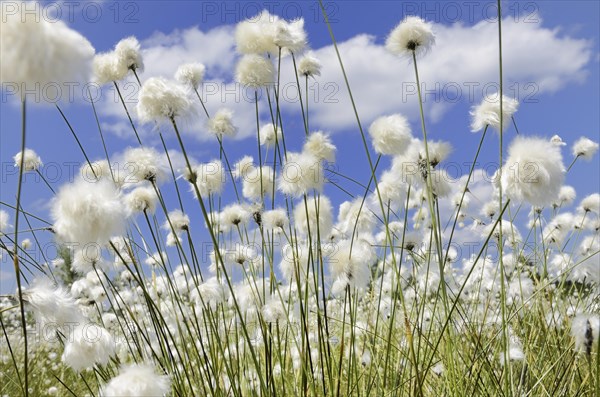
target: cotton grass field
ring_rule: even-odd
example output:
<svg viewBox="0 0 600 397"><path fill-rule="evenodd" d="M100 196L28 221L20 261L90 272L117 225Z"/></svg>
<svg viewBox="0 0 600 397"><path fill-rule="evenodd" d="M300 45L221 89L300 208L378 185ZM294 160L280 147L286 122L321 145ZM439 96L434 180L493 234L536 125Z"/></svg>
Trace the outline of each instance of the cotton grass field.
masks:
<svg viewBox="0 0 600 397"><path fill-rule="evenodd" d="M128 78L140 89L134 105L120 97L119 105L136 144L112 153L105 142L119 138L104 133L93 101L88 105L95 116L86 130L102 138L104 157L91 158L69 113L60 103L55 106L66 133L78 144L81 166L75 179L60 186L43 179L38 197L51 205L48 214L31 213L22 207L26 173L42 174L44 160L36 154L36 143L27 140L28 120L37 116L23 93L20 107L2 109L22 116L22 131L1 131L20 135L21 148L13 160L19 172L14 184L2 183L14 200L0 204L0 248L15 277L17 290L1 297L0 396L591 396L600 396L600 194L579 197L569 181L584 161L597 161L597 131L567 146L559 136L533 135L518 129L519 101L504 92L502 18L487 21L497 29L498 92L479 99L467 115L472 131L460 132L480 145L467 159L468 173L454 178L443 167L453 146L444 140L428 138L426 111L418 91L419 123L412 123L401 113L382 114L370 124L361 123L352 94L352 81L345 80L357 132L355 153L336 149L337 136L332 136L313 121L307 96L309 83L321 79L321 61L309 49L303 19L287 20L265 11L236 25L235 80L249 92L257 116L251 125L239 125L227 102L211 113L202 97L205 69L201 63L182 64L172 78L144 74L144 49L135 37L122 38L110 52L97 53L87 39L64 24L6 14L1 18L1 82L17 82L21 87L80 79L118 88ZM420 83L419 69L436 49L437 34L428 19L400 15L384 46L402 64L411 64L413 82ZM201 120L219 146L211 158L195 158L190 152L189 120ZM300 96L295 112L301 128L292 128L282 112L281 68L290 67ZM331 163L352 155L369 171L366 180L334 169ZM60 256L39 262L27 250L50 240L60 245ZM468 251L452 242L466 230L477 240ZM503 165L485 178L476 163L491 160ZM138 131L149 128L162 144L150 146ZM481 147L496 147L496 158L480 158ZM240 129L253 131L254 139L233 140ZM246 145L244 156L230 155L233 145ZM478 193L482 185L492 193L483 199ZM344 72L344 60L338 51L335 61ZM336 49L335 26L327 25ZM183 162L176 166L172 154L178 153Z"/></svg>

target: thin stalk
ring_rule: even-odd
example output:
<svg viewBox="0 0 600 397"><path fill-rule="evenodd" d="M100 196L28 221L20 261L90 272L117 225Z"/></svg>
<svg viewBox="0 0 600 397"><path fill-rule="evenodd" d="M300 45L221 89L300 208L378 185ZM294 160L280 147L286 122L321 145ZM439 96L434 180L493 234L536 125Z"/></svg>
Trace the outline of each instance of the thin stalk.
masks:
<svg viewBox="0 0 600 397"><path fill-rule="evenodd" d="M573 160L567 169L566 173L567 171L568 173L573 166L577 160L580 156L581 155L577 155Z"/></svg>
<svg viewBox="0 0 600 397"><path fill-rule="evenodd" d="M499 257L500 271L501 293L501 306L502 318L504 358L505 367L503 372L504 384L504 392L510 394L511 386L511 364L509 358L509 340L507 320L506 295L505 276L505 268L503 260L503 251L504 241L503 243L502 217L499 217ZM499 180L502 179L503 148L503 88L503 68L502 45L502 17L501 0L497 0L497 4L499 59L499 122L500 126L499 141ZM499 184L499 210L502 211L503 205L503 193L502 184Z"/></svg>
<svg viewBox="0 0 600 397"><path fill-rule="evenodd" d="M64 113L58 105L56 103L56 107L64 120L66 123L69 129L76 141L90 168L95 178L99 177L98 176L95 171L90 160L87 155L78 137L70 123L66 117Z"/></svg>
<svg viewBox="0 0 600 397"><path fill-rule="evenodd" d="M114 86L118 95L123 106L131 126L135 134L137 140L140 146L142 146L142 143L136 128L134 124L128 109L123 98L117 83L116 81L113 81ZM136 75L135 73L136 77L137 79L137 73ZM138 82L139 84L139 79Z"/></svg>
<svg viewBox="0 0 600 397"><path fill-rule="evenodd" d="M23 172L25 156L22 154L19 168L19 172L15 210L15 217L14 234L13 261L17 286L20 311L20 316L22 331L24 342L24 388L25 396L29 396L28 357L28 344L27 329L22 288L21 281L21 273L18 252L18 242L20 206L22 186ZM26 145L26 101L23 96L21 104L22 127L21 140L21 153L24 153ZM14 369L18 372L18 368Z"/></svg>

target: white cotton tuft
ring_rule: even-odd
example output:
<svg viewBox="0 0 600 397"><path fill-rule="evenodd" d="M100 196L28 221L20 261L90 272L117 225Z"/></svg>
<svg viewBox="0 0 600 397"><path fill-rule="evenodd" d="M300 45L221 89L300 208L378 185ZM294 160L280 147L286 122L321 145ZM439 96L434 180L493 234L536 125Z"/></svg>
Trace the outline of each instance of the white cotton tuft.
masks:
<svg viewBox="0 0 600 397"><path fill-rule="evenodd" d="M375 216L370 208L366 205L364 205L362 198L357 198L351 202L347 201L343 203L339 206L338 217L338 223L335 228L347 235L352 235L355 229L357 234L370 234L375 225Z"/></svg>
<svg viewBox="0 0 600 397"><path fill-rule="evenodd" d="M277 46L282 48L286 52L297 54L303 51L307 43L306 33L304 29L304 21L302 18L298 18L289 22L281 20L275 24L275 31L274 42Z"/></svg>
<svg viewBox="0 0 600 397"><path fill-rule="evenodd" d="M330 200L324 196L319 196L314 198L307 198L306 208L303 201L298 202L294 209L294 218L295 226L299 234L304 235L310 234L315 240L318 231L320 238L324 240L330 233L332 228L333 220L332 208Z"/></svg>
<svg viewBox="0 0 600 397"><path fill-rule="evenodd" d="M370 266L374 263L376 257L373 249L369 243L362 239L358 239L354 241L348 240L341 240L336 244L336 248L330 256L328 260L330 271L333 277L341 281L340 288L344 284L358 288L366 288L371 278L371 270Z"/></svg>
<svg viewBox="0 0 600 397"><path fill-rule="evenodd" d="M148 147L138 147L136 148L129 148L123 153L122 160L123 161L122 172L126 174L125 183L139 183L143 181L151 181L159 183L165 180L167 172L161 156L156 150Z"/></svg>
<svg viewBox="0 0 600 397"><path fill-rule="evenodd" d="M597 346L600 333L600 316L597 314L579 314L572 319L571 334L575 340L575 349L580 352L590 355Z"/></svg>
<svg viewBox="0 0 600 397"><path fill-rule="evenodd" d="M88 181L97 181L105 179L106 180L113 181L116 186L121 187L125 184L126 177L125 172L121 172L116 167L112 168L107 159L95 161L90 163L86 162L82 165L79 171L79 175L84 179Z"/></svg>
<svg viewBox="0 0 600 397"><path fill-rule="evenodd" d="M108 52L106 53L101 53L96 55L93 60L93 70L95 82L99 84L106 84L106 83L119 81L126 77L129 70L119 59L116 53L112 52Z"/></svg>
<svg viewBox="0 0 600 397"><path fill-rule="evenodd" d="M247 174L254 169L255 165L252 157L250 156L245 156L234 164L233 174L235 178L243 178Z"/></svg>
<svg viewBox="0 0 600 397"><path fill-rule="evenodd" d="M233 204L224 208L220 215L220 220L222 224L224 231L228 231L232 229L236 229L237 227L241 227L247 224L250 218L251 214L249 210L245 207L241 205L237 204Z"/></svg>
<svg viewBox="0 0 600 397"><path fill-rule="evenodd" d="M62 357L63 362L77 372L87 368L91 368L96 364L105 365L109 362L111 357L115 355L115 343L110 333L104 328L98 325L91 323L84 323L77 326L70 335L68 335L64 350Z"/></svg>
<svg viewBox="0 0 600 397"><path fill-rule="evenodd" d="M61 287L52 285L49 279L36 279L28 288L23 290L23 299L34 311L37 317L47 323L55 323L59 326L64 326L65 324L81 322L83 318L78 306L73 298L68 291Z"/></svg>
<svg viewBox="0 0 600 397"><path fill-rule="evenodd" d="M5 211L4 210L0 210L0 236L8 231L8 229L11 225L9 224L10 218L9 214Z"/></svg>
<svg viewBox="0 0 600 397"><path fill-rule="evenodd" d="M168 213L168 220L164 222L163 228L171 231L171 225L175 231L178 232L189 229L190 221L189 217L184 213L178 209L172 211Z"/></svg>
<svg viewBox="0 0 600 397"><path fill-rule="evenodd" d="M567 144L562 140L561 136L554 134L550 140L551 143L557 146L564 146Z"/></svg>
<svg viewBox="0 0 600 397"><path fill-rule="evenodd" d="M581 137L574 143L572 148L572 152L575 157L581 157L586 160L590 161L599 149L599 144L585 137Z"/></svg>
<svg viewBox="0 0 600 397"><path fill-rule="evenodd" d="M570 186L564 185L566 186L562 186L559 192L558 199L553 202L553 207L557 208L563 206L567 206L573 203L576 197L576 192L574 188Z"/></svg>
<svg viewBox="0 0 600 397"><path fill-rule="evenodd" d="M50 21L40 15L42 8L35 2L11 2L11 6L17 8L12 12L8 12L8 8L2 7L0 26L0 60L0 82L8 82L20 85L19 89L33 90L36 84L43 87L49 84L62 86L66 83L87 81L91 70L91 62L95 52L89 41L61 21L56 20ZM35 12L25 12L34 8Z"/></svg>
<svg viewBox="0 0 600 397"><path fill-rule="evenodd" d="M498 241L500 237L500 228L502 233L502 237L504 241L508 241L510 245L515 245L522 241L521 235L516 226L509 221L505 220L497 224L491 223L485 226L481 231L481 238L484 239L491 234Z"/></svg>
<svg viewBox="0 0 600 397"><path fill-rule="evenodd" d="M446 197L451 193L452 189L453 180L445 169L437 169L430 172L430 176L432 191L435 197Z"/></svg>
<svg viewBox="0 0 600 397"><path fill-rule="evenodd" d="M234 137L237 133L237 127L234 125L232 120L233 116L233 112L229 109L225 108L220 108L207 122L207 126L210 132L217 136L219 139L225 136Z"/></svg>
<svg viewBox="0 0 600 397"><path fill-rule="evenodd" d="M138 70L142 71L144 68L144 66L140 50L140 44L138 40L134 37L130 36L118 42L115 46L114 51L119 61L122 65L128 69L133 70Z"/></svg>
<svg viewBox="0 0 600 397"><path fill-rule="evenodd" d="M302 57L298 63L298 74L301 76L312 77L321 75L321 68L322 66L320 61L315 57L311 54L307 54L303 57Z"/></svg>
<svg viewBox="0 0 600 397"><path fill-rule="evenodd" d="M401 176L400 178L398 174L392 171L385 171L379 179L377 187L382 200L387 206L387 203L399 205L405 197L407 190L407 185ZM378 201L377 197L373 195L374 200Z"/></svg>
<svg viewBox="0 0 600 397"><path fill-rule="evenodd" d="M25 148L23 157L23 152L18 152L13 158L15 167L20 167L23 160L23 171L25 172L38 170L43 164L41 159L34 150Z"/></svg>
<svg viewBox="0 0 600 397"><path fill-rule="evenodd" d="M196 176L196 185L199 191L202 196L207 196L210 194L220 194L225 183L225 174L223 165L220 160L213 160L209 162L201 164L194 169ZM192 185L192 192L196 195L195 189Z"/></svg>
<svg viewBox="0 0 600 397"><path fill-rule="evenodd" d="M274 184L274 170L269 166L253 167L255 166L246 169L242 178L243 186L242 193L244 197L250 200L261 200L266 195L272 195Z"/></svg>
<svg viewBox="0 0 600 397"><path fill-rule="evenodd" d="M503 190L511 199L518 201L525 201L535 206L542 206L554 202L558 197L564 178L565 171L562 161L560 149L544 139L532 137L524 137L518 136L512 142L508 151L509 156L502 169L501 182Z"/></svg>
<svg viewBox="0 0 600 397"><path fill-rule="evenodd" d="M156 207L157 197L156 193L153 188L149 187L137 187L127 194L124 199L126 205L130 215L135 213L142 212L154 213Z"/></svg>
<svg viewBox="0 0 600 397"><path fill-rule="evenodd" d="M473 107L470 113L472 117L471 129L474 133L481 130L488 126L500 131L500 108L499 93L486 96L479 105ZM509 98L503 95L502 104L502 127L504 131L510 124L513 114L517 111L519 103L516 99Z"/></svg>
<svg viewBox="0 0 600 397"><path fill-rule="evenodd" d="M211 277L191 292L190 297L193 300L201 307L205 305L214 309L215 309L217 304L226 301L228 297L226 286L215 277Z"/></svg>
<svg viewBox="0 0 600 397"><path fill-rule="evenodd" d="M260 139L260 144L268 148L274 147L277 143L282 142L282 128L276 128L271 122L262 126L259 131Z"/></svg>
<svg viewBox="0 0 600 397"><path fill-rule="evenodd" d="M314 190L320 191L322 189L325 179L322 161L318 158L308 153L298 153L288 152L287 160L284 163L279 180L278 189L286 195L299 196Z"/></svg>
<svg viewBox="0 0 600 397"><path fill-rule="evenodd" d="M53 229L59 239L64 242L84 244L92 242L103 244L113 236L121 234L125 230L126 214L119 192L112 182L104 180L91 183L78 178L75 182L62 187L53 200L51 214L54 221Z"/></svg>
<svg viewBox="0 0 600 397"><path fill-rule="evenodd" d="M281 229L286 230L289 224L289 221L287 213L284 209L275 209L266 211L262 214L262 218L263 224L265 229L270 230L276 230Z"/></svg>
<svg viewBox="0 0 600 397"><path fill-rule="evenodd" d="M153 77L144 82L140 90L137 107L138 116L142 122L162 121L164 119L192 117L194 113L194 108L191 100L185 88L175 82L159 77Z"/></svg>
<svg viewBox="0 0 600 397"><path fill-rule="evenodd" d="M188 86L196 90L199 87L203 80L205 72L205 66L200 63L187 63L179 66L174 76L177 81L185 86Z"/></svg>
<svg viewBox="0 0 600 397"><path fill-rule="evenodd" d="M153 365L149 363L143 363L124 366L120 368L119 375L111 379L100 391L100 397L111 397L115 396L124 397L135 397L144 396L161 397L167 394L171 389L171 383L168 376L157 373Z"/></svg>
<svg viewBox="0 0 600 397"><path fill-rule="evenodd" d="M311 132L303 146L303 151L310 154L318 159L323 160L330 162L334 162L336 149L335 145L332 143L329 135L321 131Z"/></svg>
<svg viewBox="0 0 600 397"><path fill-rule="evenodd" d="M586 212L591 212L597 215L600 215L600 194L594 193L587 196L582 199L579 207L581 211Z"/></svg>
<svg viewBox="0 0 600 397"><path fill-rule="evenodd" d="M395 114L393 115L380 117L373 122L369 128L369 133L372 139L372 143L377 153L387 155L400 155L404 154L413 139L411 131L408 121L401 115Z"/></svg>
<svg viewBox="0 0 600 397"><path fill-rule="evenodd" d="M237 24L235 33L236 47L237 51L242 54L258 54L262 55L269 53L273 55L277 55L279 50L275 42L275 38L280 21L279 17L270 14L267 10L264 10L254 17L241 22Z"/></svg>
<svg viewBox="0 0 600 397"><path fill-rule="evenodd" d="M393 54L402 56L413 57L413 52L417 55L421 55L427 52L435 43L435 37L431 24L416 16L407 16L404 20L399 23L391 32L386 41L386 49Z"/></svg>
<svg viewBox="0 0 600 397"><path fill-rule="evenodd" d="M273 85L275 80L275 70L271 61L259 55L253 54L244 55L237 63L235 75L236 81L245 86L252 88L258 88Z"/></svg>

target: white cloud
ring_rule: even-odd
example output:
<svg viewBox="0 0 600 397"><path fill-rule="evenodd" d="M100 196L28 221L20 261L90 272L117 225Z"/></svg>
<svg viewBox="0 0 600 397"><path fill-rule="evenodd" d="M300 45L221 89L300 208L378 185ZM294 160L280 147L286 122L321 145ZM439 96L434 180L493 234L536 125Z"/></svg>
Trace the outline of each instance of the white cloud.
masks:
<svg viewBox="0 0 600 397"><path fill-rule="evenodd" d="M236 56L234 46L233 27L224 25L204 33L195 27L183 30L177 30L169 34L156 33L141 42L145 68L139 75L142 82L150 77L161 76L172 80L178 67L183 63L198 62L205 64L207 77L204 89L203 99L210 114L214 114L219 108L224 107L232 109L234 113L234 122L239 128L239 138L255 135L255 105L248 99L254 95L240 90L232 80L232 71ZM121 137L135 138L122 104L112 86L108 85L103 90L102 102L98 106L105 121L103 125L105 129ZM155 133L153 126L141 126L137 120L135 105L139 88L132 76L127 81L119 83L125 101L140 135L150 138ZM201 140L214 139L207 131L205 125L206 120L200 103L195 97L199 117L189 122L183 122L179 125L183 133ZM171 131L171 126L161 127L163 133ZM261 113L265 114L265 108Z"/></svg>
<svg viewBox="0 0 600 397"><path fill-rule="evenodd" d="M498 50L497 25L485 20L473 26L435 24L436 44L432 50L417 62L423 90L426 111L431 121L438 122L450 108L454 99L478 103L486 92L492 93L498 89ZM503 22L503 69L506 94L524 100L530 100L532 95L555 92L567 85L584 81L587 73L586 68L592 57L592 40L570 38L560 34L560 29L543 28L540 17L537 23L523 23L507 17ZM401 111L415 121L418 117L418 99L412 62L398 58L388 53L375 37L362 34L339 44L339 49L363 126L367 125L379 115ZM313 107L314 120L322 129L339 130L356 125L345 83L333 46L327 46L314 52L323 64L322 75L318 82L334 82L341 88L336 97L340 103L320 103ZM294 76L285 75L289 80Z"/></svg>
<svg viewBox="0 0 600 397"><path fill-rule="evenodd" d="M486 92L491 93L497 91L498 71L498 54L497 25L488 21L483 21L472 26L435 24L436 46L418 62L420 76L424 90L425 110L430 122L439 122L457 101L478 103ZM202 33L197 27L175 31L169 34L157 33L142 42L146 69L141 76L142 80L152 76L172 77L178 66L185 62L203 62L207 68L205 91L208 110L213 114L221 105L233 109L241 138L255 135L255 107L247 97L252 95L236 88L232 75L237 57L232 26L223 26ZM559 28L552 29L544 27L539 16L536 23L525 23L507 17L503 22L503 59L506 94L526 101L537 95L555 92L568 85L585 81L588 65L592 59L592 40L572 38L562 34ZM413 64L386 53L380 38L365 34L360 34L338 45L364 128L379 115L397 112L403 113L415 122L419 114ZM333 45L314 50L315 54L323 63L322 76L311 83L311 94L319 93L317 99L311 97L310 114L312 128L340 131L356 126L356 121ZM286 86L289 100L281 102L283 110L300 115L299 104L294 99L296 82L290 57L282 61L282 86ZM121 104L112 99L101 104L101 114L122 119L125 115ZM203 116L185 130L200 139L211 139L203 125ZM121 123L109 128L121 134L126 133L126 125ZM260 103L262 120L267 120L266 101Z"/></svg>

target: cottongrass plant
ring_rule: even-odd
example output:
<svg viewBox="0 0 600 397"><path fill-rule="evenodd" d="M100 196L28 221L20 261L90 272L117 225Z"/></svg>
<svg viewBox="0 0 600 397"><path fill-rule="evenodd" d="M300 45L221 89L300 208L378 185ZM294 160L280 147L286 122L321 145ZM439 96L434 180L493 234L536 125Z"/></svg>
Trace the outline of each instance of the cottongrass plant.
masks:
<svg viewBox="0 0 600 397"><path fill-rule="evenodd" d="M211 116L200 96L206 68L198 63L180 65L174 80L143 75L143 53L136 38L125 38L109 53L97 55L92 68L97 81L118 83L131 71L140 86L135 120L122 102L139 145L117 152L91 162L64 112L60 111L86 159L79 177L63 186L48 185L52 208L49 221L20 207L20 193L15 205L3 203L0 212L0 249L14 261L18 285L16 294L0 297L1 352L2 395L183 396L310 395L594 395L600 393L600 194L578 198L563 162L561 138L512 134L518 102L499 93L471 109L471 129L483 132L467 174L454 179L444 170L452 145L428 137L422 101L420 133L402 114L382 114L364 131L351 95L370 176L367 182L338 172L332 179L327 164L347 154L337 150L334 138L311 123L309 104L301 100L297 111L304 128L303 142L297 147L280 109L281 57L291 57L299 93L308 98L307 81L320 76L320 61L309 52L302 20L287 21L265 11L238 25L235 32L239 61L233 74L240 83L255 91L256 125L237 125L236 115L224 106ZM411 63L418 83L418 62L427 62L427 52L434 51L435 34L429 22L409 15L391 32L385 47ZM481 172L475 168L489 128L510 142L501 170L491 177L487 197L480 197ZM189 119L204 113L206 128L219 142L219 156L194 159L183 133ZM256 145L241 158L229 160L226 148L239 129L256 129ZM18 193L23 172L40 172L43 161L25 144L13 159L20 172ZM39 262L27 250L50 238L60 243L60 256ZM584 137L571 147L572 167L578 158L593 160L599 144ZM150 124L163 146L154 147L142 141L135 124ZM39 39L54 46L63 25L30 28L44 33ZM456 242L463 233L480 240L467 255ZM175 148L184 156L184 167L176 170L170 157ZM28 59L11 58L8 66L3 54L3 67L16 69ZM46 78L47 69L23 78L26 82ZM80 39L73 54L86 53L88 43ZM349 197L337 201L336 190ZM63 51L74 43L65 39ZM336 53L345 77L343 59ZM269 116L261 120L259 107ZM26 39L15 33L14 41Z"/></svg>

